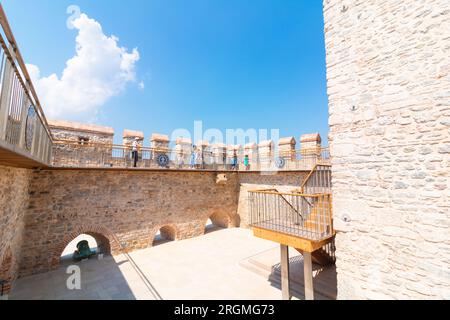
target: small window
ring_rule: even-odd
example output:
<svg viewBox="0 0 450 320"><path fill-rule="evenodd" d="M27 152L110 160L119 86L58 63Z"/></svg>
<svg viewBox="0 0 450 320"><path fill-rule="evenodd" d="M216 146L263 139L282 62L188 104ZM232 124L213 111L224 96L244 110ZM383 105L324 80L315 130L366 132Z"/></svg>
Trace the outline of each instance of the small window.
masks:
<svg viewBox="0 0 450 320"><path fill-rule="evenodd" d="M78 139L79 145L85 145L89 143L89 138L83 137L79 137Z"/></svg>

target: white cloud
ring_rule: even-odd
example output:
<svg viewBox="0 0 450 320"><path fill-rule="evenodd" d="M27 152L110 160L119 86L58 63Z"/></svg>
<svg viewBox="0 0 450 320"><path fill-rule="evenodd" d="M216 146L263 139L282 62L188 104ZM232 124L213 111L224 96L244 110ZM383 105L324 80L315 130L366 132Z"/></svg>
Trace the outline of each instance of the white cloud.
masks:
<svg viewBox="0 0 450 320"><path fill-rule="evenodd" d="M45 77L41 77L39 68L34 65L26 65L37 91L46 115L50 118L56 118L86 120L95 116L99 110L110 98L123 92L127 84L136 81L135 66L140 57L136 48L131 51L118 45L119 38L112 36L106 36L103 32L101 25L96 21L83 13L71 23L79 31L76 40L76 55L68 60L61 76L54 74ZM143 84L138 86L143 88Z"/></svg>

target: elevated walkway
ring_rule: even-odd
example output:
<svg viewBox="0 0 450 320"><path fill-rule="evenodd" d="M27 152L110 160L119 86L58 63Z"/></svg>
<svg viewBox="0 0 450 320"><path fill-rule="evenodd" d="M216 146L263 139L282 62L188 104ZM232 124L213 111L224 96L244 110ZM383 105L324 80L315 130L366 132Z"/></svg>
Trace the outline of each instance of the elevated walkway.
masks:
<svg viewBox="0 0 450 320"><path fill-rule="evenodd" d="M8 166L12 167L21 168L29 168L27 169L40 168L46 169L50 167L47 163L43 163L42 160L38 157L31 155L25 151L18 147L12 146L0 140L0 165Z"/></svg>
<svg viewBox="0 0 450 320"><path fill-rule="evenodd" d="M281 258L282 291L284 299L290 299L289 278L289 247L294 248L303 255L304 261L305 295L306 299L314 299L314 293L312 271L312 262L324 266L330 265L335 262L334 249L334 239L335 233L333 227L331 185L331 166L319 164L315 166L303 183L300 189L287 193L280 192L274 189L264 190L254 190L249 192L249 206L251 213L251 226L256 237L275 242L280 244Z"/></svg>
<svg viewBox="0 0 450 320"><path fill-rule="evenodd" d="M11 30L2 6L0 5L0 102L0 164L8 166L30 168L51 166L52 153L52 136L46 119L17 44Z"/></svg>

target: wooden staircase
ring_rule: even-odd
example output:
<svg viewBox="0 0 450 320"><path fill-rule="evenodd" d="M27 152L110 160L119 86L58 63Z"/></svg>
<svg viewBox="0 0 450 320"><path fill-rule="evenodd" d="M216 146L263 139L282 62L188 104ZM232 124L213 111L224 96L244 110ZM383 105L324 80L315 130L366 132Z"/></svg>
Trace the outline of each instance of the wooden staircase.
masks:
<svg viewBox="0 0 450 320"><path fill-rule="evenodd" d="M306 178L302 184L301 189L301 193L314 193L318 191L318 189L323 192L331 192L331 167L324 165L317 165ZM334 249L335 251L334 242L334 238L323 247L311 253L311 256L313 263L323 266L328 266L335 263ZM310 215L305 221L305 225L308 229L315 230L319 229L319 232L323 232L327 230L321 230L324 225L316 225L317 216L321 210L326 209L325 205L330 205L332 204L316 203L313 208ZM327 221L327 228L332 226L332 220ZM296 248L297 251L303 255L305 251Z"/></svg>
<svg viewBox="0 0 450 320"><path fill-rule="evenodd" d="M322 266L329 266L335 263L335 252L332 210L331 166L319 164L313 168L302 184L300 189L294 190L289 193L283 193L274 189L249 191L249 203L253 231L255 236L267 240L280 243L282 295L283 299L290 299L289 278L289 246L303 255L305 296L307 300L314 299L313 268L313 263Z"/></svg>
<svg viewBox="0 0 450 320"><path fill-rule="evenodd" d="M335 262L335 257L334 253L335 249L334 244L334 239L329 243L327 244L323 247L311 253L312 262L318 265L323 266L329 266L334 264ZM297 251L303 255L304 254L304 250L295 248Z"/></svg>
<svg viewBox="0 0 450 320"><path fill-rule="evenodd" d="M324 234L325 233L329 233L333 227L333 223L332 219L329 215L323 214L331 209L331 197L326 201L321 198L317 198L311 206L311 210L309 214L304 217L304 228L313 232Z"/></svg>

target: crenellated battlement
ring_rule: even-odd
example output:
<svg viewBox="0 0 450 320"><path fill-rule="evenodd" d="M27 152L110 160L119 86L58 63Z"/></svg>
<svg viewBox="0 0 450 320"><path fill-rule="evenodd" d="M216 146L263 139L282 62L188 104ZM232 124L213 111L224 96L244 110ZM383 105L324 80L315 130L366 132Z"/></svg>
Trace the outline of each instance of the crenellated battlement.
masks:
<svg viewBox="0 0 450 320"><path fill-rule="evenodd" d="M122 140L122 145L114 145L114 129L107 127L80 124L64 121L52 121L50 126L53 134L56 138L53 150L53 165L57 167L96 168L123 168L134 167L132 147L134 141L138 141L138 159L136 167L142 169L186 169L209 170L237 170L260 171L297 170L310 170L318 163L329 163L329 154L326 148L322 148L320 134L305 134L300 137L300 148L296 149L297 143L294 137L281 138L276 142L272 140L263 141L258 144L254 142L244 145L211 144L207 141L198 141L194 144L191 139L181 137L172 142L166 134L154 133L146 138L142 131L131 130L127 129L123 131Z"/></svg>

